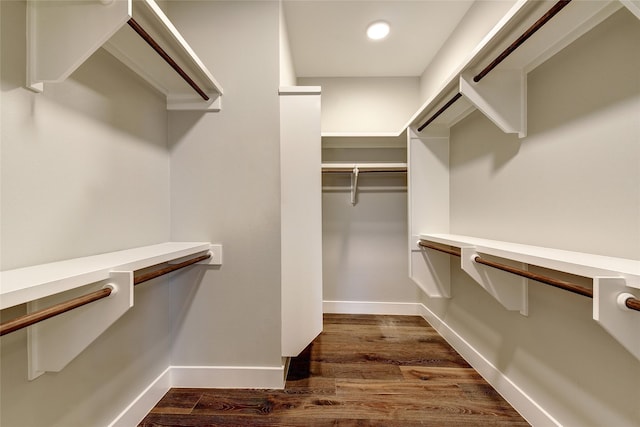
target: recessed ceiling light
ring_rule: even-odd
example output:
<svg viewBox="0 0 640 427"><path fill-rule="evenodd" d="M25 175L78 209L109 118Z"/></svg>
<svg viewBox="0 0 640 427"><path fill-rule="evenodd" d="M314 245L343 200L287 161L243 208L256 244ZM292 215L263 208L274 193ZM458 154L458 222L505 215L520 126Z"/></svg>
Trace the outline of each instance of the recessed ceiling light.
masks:
<svg viewBox="0 0 640 427"><path fill-rule="evenodd" d="M376 21L368 26L367 31L367 35L369 39L374 40L380 40L385 38L389 34L390 30L389 24L383 21Z"/></svg>

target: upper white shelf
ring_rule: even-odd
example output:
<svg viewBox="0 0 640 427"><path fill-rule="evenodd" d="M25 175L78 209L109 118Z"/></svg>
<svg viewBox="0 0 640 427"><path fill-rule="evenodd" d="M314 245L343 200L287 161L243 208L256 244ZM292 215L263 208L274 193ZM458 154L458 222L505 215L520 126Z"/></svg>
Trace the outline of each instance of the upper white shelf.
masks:
<svg viewBox="0 0 640 427"><path fill-rule="evenodd" d="M202 242L168 242L165 243L92 256L39 265L0 272L0 309L7 308L99 281L109 279L111 271L133 271L210 250L210 244Z"/></svg>
<svg viewBox="0 0 640 427"><path fill-rule="evenodd" d="M443 82L410 119L406 126L417 128L459 92L462 96L448 108L435 118L429 126L451 127L477 108L506 133L518 133L522 138L526 133L526 74L557 53L619 9L624 5L632 11L638 7L636 0L617 1L613 0L593 1L572 1L513 52L481 81L476 83L468 77L473 76L494 60L502 51L519 37L554 5L555 1L520 0L512 8Z"/></svg>
<svg viewBox="0 0 640 427"><path fill-rule="evenodd" d="M499 257L554 270L561 271L585 277L622 277L627 281L627 286L640 289L640 261L556 249L490 240L466 236L446 234L421 234L420 238L426 240L459 248L473 246L479 252Z"/></svg>
<svg viewBox="0 0 640 427"><path fill-rule="evenodd" d="M167 97L167 110L195 110L218 111L223 90L219 84L154 0L51 1L41 0L29 0L27 16L27 85L31 90L43 92L45 82L59 82L64 80L98 49L102 46ZM130 21L136 24L153 39L153 43L169 57L181 71L182 75L157 53L152 46L135 31ZM188 82L189 78L203 93L199 94Z"/></svg>
<svg viewBox="0 0 640 427"><path fill-rule="evenodd" d="M322 132L320 137L327 138L379 138L379 137L383 138L388 137L392 138L400 136L402 133L402 131L398 132Z"/></svg>
<svg viewBox="0 0 640 427"><path fill-rule="evenodd" d="M406 148L406 137L404 131L399 132L321 132L322 142L322 148Z"/></svg>

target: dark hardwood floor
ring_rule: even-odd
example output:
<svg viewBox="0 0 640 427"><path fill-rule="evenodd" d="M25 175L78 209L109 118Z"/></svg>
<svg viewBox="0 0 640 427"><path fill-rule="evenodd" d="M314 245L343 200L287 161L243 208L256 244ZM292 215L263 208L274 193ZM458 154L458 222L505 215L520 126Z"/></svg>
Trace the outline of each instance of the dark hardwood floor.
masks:
<svg viewBox="0 0 640 427"><path fill-rule="evenodd" d="M440 426L529 426L527 422L421 318L416 316L328 315L324 319L324 331L300 356L292 360L284 390L171 389L141 423L142 427L177 426L383 426L387 427Z"/></svg>

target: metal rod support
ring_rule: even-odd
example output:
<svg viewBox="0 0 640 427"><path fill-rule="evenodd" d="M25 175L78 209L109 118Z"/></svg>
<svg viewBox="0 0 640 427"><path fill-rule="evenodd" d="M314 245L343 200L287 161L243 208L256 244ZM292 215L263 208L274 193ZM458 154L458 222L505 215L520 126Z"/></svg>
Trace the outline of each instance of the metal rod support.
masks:
<svg viewBox="0 0 640 427"><path fill-rule="evenodd" d="M135 20L132 18L128 20L128 25L172 67L183 79L190 86L206 101L210 99L206 94L191 78L169 55Z"/></svg>

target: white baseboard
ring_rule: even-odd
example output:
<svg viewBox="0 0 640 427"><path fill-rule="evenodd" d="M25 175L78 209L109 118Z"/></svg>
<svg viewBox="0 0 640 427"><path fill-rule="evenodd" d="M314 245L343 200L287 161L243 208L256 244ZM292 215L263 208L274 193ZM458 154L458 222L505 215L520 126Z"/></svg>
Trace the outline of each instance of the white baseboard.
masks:
<svg viewBox="0 0 640 427"><path fill-rule="evenodd" d="M421 303L419 314L500 394L531 424L535 426L554 426L559 427L562 425L539 405L468 342L457 333L443 320Z"/></svg>
<svg viewBox="0 0 640 427"><path fill-rule="evenodd" d="M391 302L374 302L352 301L323 301L323 309L324 313L346 314L367 314L390 315L420 315L420 306L423 304L417 303Z"/></svg>
<svg viewBox="0 0 640 427"><path fill-rule="evenodd" d="M168 367L139 395L110 423L108 427L128 427L137 426L142 419L146 416L171 387L171 367Z"/></svg>
<svg viewBox="0 0 640 427"><path fill-rule="evenodd" d="M171 366L171 377L172 387L197 388L244 388L267 389L284 389L284 366L276 367L244 367L222 366Z"/></svg>
<svg viewBox="0 0 640 427"><path fill-rule="evenodd" d="M284 388L284 366L278 367L243 367L221 366L169 366L110 423L108 427L136 427L166 393L171 388L179 387L188 388L234 388L279 389Z"/></svg>

